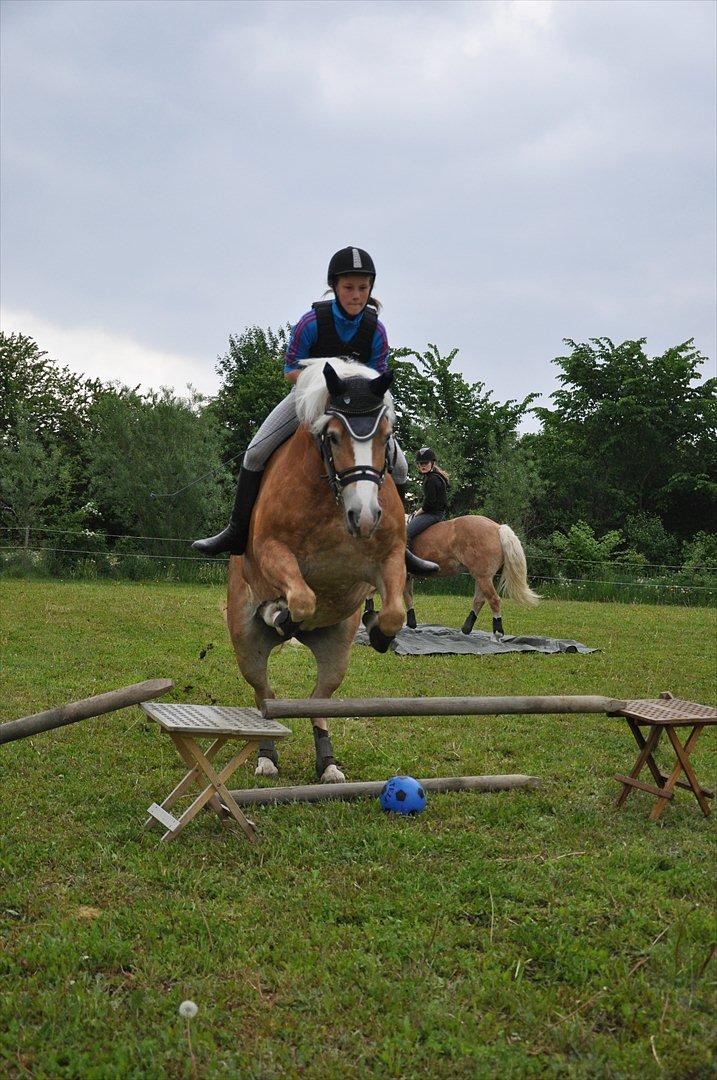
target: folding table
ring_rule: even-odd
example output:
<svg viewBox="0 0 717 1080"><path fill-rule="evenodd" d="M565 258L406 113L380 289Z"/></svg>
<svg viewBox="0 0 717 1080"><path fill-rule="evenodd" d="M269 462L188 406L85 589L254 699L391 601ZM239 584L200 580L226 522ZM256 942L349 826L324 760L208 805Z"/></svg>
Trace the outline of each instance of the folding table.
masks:
<svg viewBox="0 0 717 1080"><path fill-rule="evenodd" d="M629 700L616 714L625 717L639 747L639 753L630 775L616 774L615 779L623 785L615 804L618 808L622 807L632 790L636 788L654 795L657 800L650 814L650 820L657 821L673 797L675 787L691 790L705 815L710 813L709 799L713 797L713 792L700 785L690 760L691 753L703 728L717 723L717 711L715 707L675 698L668 692L656 700ZM661 771L654 759L653 755L664 729L676 755L676 763L668 777ZM646 764L656 784L650 784L637 779ZM675 728L692 726L692 730L683 745ZM640 727L648 727L649 731L645 739ZM684 770L687 782L678 779Z"/></svg>
<svg viewBox="0 0 717 1080"><path fill-rule="evenodd" d="M150 828L159 822L167 830L160 839L165 842L175 839L188 823L208 804L222 820L232 816L239 824L250 841L256 842L256 829L236 803L226 785L235 770L267 739L277 740L291 736L291 730L274 720L263 719L257 709L249 708L149 702L143 702L141 707L147 715L156 720L172 740L189 771L161 804L153 803L148 809L149 816L144 828ZM217 772L211 764L219 750L231 739L243 741L241 749ZM200 788L200 793L178 819L169 812L174 803L191 789L194 784ZM209 737L214 739L204 752L198 744L197 737Z"/></svg>

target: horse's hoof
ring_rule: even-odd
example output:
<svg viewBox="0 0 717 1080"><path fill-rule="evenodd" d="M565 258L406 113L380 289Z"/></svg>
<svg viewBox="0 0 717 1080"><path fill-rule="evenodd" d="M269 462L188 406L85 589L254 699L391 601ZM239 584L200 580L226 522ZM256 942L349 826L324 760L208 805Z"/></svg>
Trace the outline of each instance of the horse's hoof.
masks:
<svg viewBox="0 0 717 1080"><path fill-rule="evenodd" d="M288 608L281 608L274 616L272 620L274 628L279 635L287 641L296 635L300 628L300 624L293 621Z"/></svg>
<svg viewBox="0 0 717 1080"><path fill-rule="evenodd" d="M378 624L378 616L373 612L366 626L368 630L369 642L372 647L377 651L381 653L386 653L394 639L394 635L388 636L383 633Z"/></svg>
<svg viewBox="0 0 717 1080"><path fill-rule="evenodd" d="M320 779L320 783L339 783L344 782L346 778L344 773L334 764L330 764L324 771Z"/></svg>
<svg viewBox="0 0 717 1080"><path fill-rule="evenodd" d="M461 632L465 635L470 635L472 631L473 625L470 620L466 620L461 628Z"/></svg>
<svg viewBox="0 0 717 1080"><path fill-rule="evenodd" d="M254 776L275 777L279 775L279 769L270 758L259 756Z"/></svg>
<svg viewBox="0 0 717 1080"><path fill-rule="evenodd" d="M389 649L391 644L395 639L393 635L389 636L384 635L380 628L376 626L369 633L369 640L372 647L380 653L386 653Z"/></svg>
<svg viewBox="0 0 717 1080"><path fill-rule="evenodd" d="M408 628L413 629L417 629L417 622L414 610L410 608L407 612L406 620L406 624Z"/></svg>

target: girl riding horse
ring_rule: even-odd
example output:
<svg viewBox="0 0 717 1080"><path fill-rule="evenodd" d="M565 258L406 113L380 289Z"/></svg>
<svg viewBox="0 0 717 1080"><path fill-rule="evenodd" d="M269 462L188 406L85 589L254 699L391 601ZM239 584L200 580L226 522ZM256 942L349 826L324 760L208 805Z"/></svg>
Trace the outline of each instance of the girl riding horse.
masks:
<svg viewBox="0 0 717 1080"><path fill-rule="evenodd" d="M407 536L409 546L414 538L434 524L444 519L448 511L447 491L449 479L446 473L438 467L435 452L429 447L422 447L416 455L416 461L422 475L423 489L423 499L421 507L413 516L407 526Z"/></svg>
<svg viewBox="0 0 717 1080"><path fill-rule="evenodd" d="M268 416L255 435L245 453L239 475L233 511L228 526L217 535L193 542L192 547L205 555L213 556L225 552L240 556L245 552L251 516L266 465L273 452L293 435L299 426L294 385L300 374L302 361L308 358L341 357L358 361L380 374L386 372L389 347L385 328L378 318L380 303L371 296L376 275L374 261L365 250L355 247L346 247L335 253L329 263L326 281L335 299L316 302L299 320L293 329L285 358L284 375L293 388ZM393 435L389 449L393 480L404 503L408 468L405 456ZM406 556L409 570L415 574L428 573L436 568L412 556L410 552Z"/></svg>

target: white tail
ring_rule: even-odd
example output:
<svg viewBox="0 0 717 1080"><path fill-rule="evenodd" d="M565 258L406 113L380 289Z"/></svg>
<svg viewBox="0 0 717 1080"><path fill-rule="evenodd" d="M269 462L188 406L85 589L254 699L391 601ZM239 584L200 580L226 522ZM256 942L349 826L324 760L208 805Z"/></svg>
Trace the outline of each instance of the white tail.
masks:
<svg viewBox="0 0 717 1080"><path fill-rule="evenodd" d="M525 555L519 538L506 523L499 526L499 535L504 557L499 588L500 592L505 593L516 602L528 605L535 605L542 598L528 586L527 577L527 565Z"/></svg>

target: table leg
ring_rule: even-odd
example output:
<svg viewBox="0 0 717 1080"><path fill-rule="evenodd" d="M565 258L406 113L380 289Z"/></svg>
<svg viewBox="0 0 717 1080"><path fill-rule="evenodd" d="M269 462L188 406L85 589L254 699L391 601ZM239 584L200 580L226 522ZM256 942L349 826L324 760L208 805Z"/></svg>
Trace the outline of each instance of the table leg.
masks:
<svg viewBox="0 0 717 1080"><path fill-rule="evenodd" d="M194 762L197 768L210 783L185 811L178 820L177 826L163 835L162 841L168 841L176 838L183 829L213 797L219 795L229 811L238 822L250 840L256 840L256 830L235 803L224 783L245 760L258 748L259 740L251 740L217 773L199 746L193 738L172 733L173 740L183 742L183 750Z"/></svg>
<svg viewBox="0 0 717 1080"><path fill-rule="evenodd" d="M178 752L190 770L160 805L161 808L167 810L190 789L193 783L197 782L201 786L200 781L201 773L193 758L184 747L182 737L170 732L171 737ZM206 751L206 758L211 761L219 750L227 741L228 736L219 736ZM158 824L158 820L150 816L144 824L144 828L150 828ZM220 817L225 816L215 807Z"/></svg>
<svg viewBox="0 0 717 1080"><path fill-rule="evenodd" d="M641 749L632 771L629 775L629 779L636 780L647 761L650 765L654 777L657 769L658 782L662 784L662 777L653 759L652 755L659 741L662 731L661 727L657 726L651 727L648 738L644 739L636 723L630 718L626 718L636 740ZM623 806L628 796L633 789L633 785L627 782L623 782L623 788L616 800L615 805L618 809Z"/></svg>
<svg viewBox="0 0 717 1080"><path fill-rule="evenodd" d="M666 731L677 757L677 762L666 782L663 790L667 796L672 792L678 780L680 773L684 770L692 790L705 816L709 816L710 808L692 767L689 756L695 744L704 725L696 724L683 747L675 728L671 725L666 725ZM650 816L650 820L657 820L669 802L661 797L653 808Z"/></svg>
<svg viewBox="0 0 717 1080"><path fill-rule="evenodd" d="M210 762L194 739L187 739L187 748L204 774L210 782L212 789L220 795L224 806L235 819L252 842L256 842L256 830L253 824L248 820L231 795L225 783L239 766L258 748L261 740L252 740L217 774Z"/></svg>

